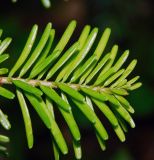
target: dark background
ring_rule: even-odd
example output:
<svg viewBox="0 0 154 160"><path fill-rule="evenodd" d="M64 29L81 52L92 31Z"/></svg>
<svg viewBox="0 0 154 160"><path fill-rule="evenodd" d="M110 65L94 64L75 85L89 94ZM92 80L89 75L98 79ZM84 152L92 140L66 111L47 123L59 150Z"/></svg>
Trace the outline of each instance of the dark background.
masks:
<svg viewBox="0 0 154 160"><path fill-rule="evenodd" d="M65 1L61 0L56 1L52 0L52 7L49 9L45 9L38 0L19 0L19 2L15 4L8 0L0 0L0 26L4 31L4 36L9 36L13 38L11 45L8 50L10 54L9 65L8 67L10 68L21 52L29 32L33 24L39 24L39 35L50 20L56 30L56 38L55 42L58 41L70 20L76 19L78 23L75 33L73 36L76 40L85 24L89 24L93 27L99 27L99 34L108 26L112 29L112 33L106 49L106 53L114 44L118 44L120 49L119 53L123 52L126 49L130 49L131 54L128 60L129 61L134 58L138 58L138 64L134 73L141 76L140 82L143 82L143 86L139 89L131 94L128 98L135 110L134 118L136 123L136 129L129 129L127 135L127 139L125 143L121 143L117 138L109 126L110 138L107 144L107 150L104 152L101 151L97 143L95 136L90 127L89 128L86 120L79 120L82 136L83 159L86 160L143 160L154 160L154 1L152 0L81 0L69 0ZM12 129L5 133L10 136L11 142L9 146L10 160L30 160L39 159L44 160L53 159L53 154L50 136L48 132L34 111L30 109L34 131L35 143L32 150L28 150L25 134L23 121L20 109L16 101L12 101L12 102L2 99L0 103L3 111L8 114L10 120L12 125ZM71 146L71 141L66 127L63 123L63 118L57 117L70 148ZM68 156L63 156L62 159L69 160L73 160L73 151L71 150Z"/></svg>

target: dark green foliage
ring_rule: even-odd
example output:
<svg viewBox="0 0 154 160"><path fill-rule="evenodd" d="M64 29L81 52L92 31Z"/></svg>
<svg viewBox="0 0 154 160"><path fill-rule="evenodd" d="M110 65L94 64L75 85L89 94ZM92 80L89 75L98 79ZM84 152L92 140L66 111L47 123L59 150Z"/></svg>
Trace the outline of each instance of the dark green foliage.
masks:
<svg viewBox="0 0 154 160"><path fill-rule="evenodd" d="M42 4L45 8L50 8L51 7L51 3L50 0L40 0ZM15 3L19 0L12 0L13 3Z"/></svg>

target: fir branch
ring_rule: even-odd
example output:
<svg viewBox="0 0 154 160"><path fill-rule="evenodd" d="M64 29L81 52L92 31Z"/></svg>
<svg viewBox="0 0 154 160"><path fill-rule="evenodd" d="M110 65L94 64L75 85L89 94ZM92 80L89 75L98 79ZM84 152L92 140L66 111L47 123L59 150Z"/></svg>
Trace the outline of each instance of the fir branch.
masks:
<svg viewBox="0 0 154 160"><path fill-rule="evenodd" d="M108 120L117 136L122 142L125 141L125 133L127 130L127 122L132 129L136 126L131 115L134 111L133 107L130 104L124 97L128 95L130 91L134 90L140 87L143 83L137 82L139 75L129 80L129 75L134 69L137 63L136 59L132 60L128 67L123 66L129 55L129 50L126 50L118 59L116 63L115 62L116 57L118 54L118 45L114 45L111 50L106 55L102 56L111 32L110 28L106 28L94 52L90 52L98 33L98 28L95 28L90 31L90 26L86 25L77 41L76 41L66 49L66 46L70 40L76 26L76 21L72 20L69 24L61 38L53 50L51 48L55 34L55 29L52 28L52 24L48 23L36 47L34 49L35 40L37 37L38 26L34 25L30 33L25 46L18 59L10 71L2 67L0 74L0 96L10 99L14 98L16 93L20 105L24 121L28 145L29 149L33 147L33 130L30 115L27 104L28 100L36 112L52 135L54 153L56 159L59 159L60 150L64 154L68 154L68 148L65 139L56 122L53 108L59 110L66 122L73 138L73 146L76 158L81 159L82 152L80 142L81 135L77 124L74 118L72 111L76 106L89 121L93 127L99 144L102 150L106 149L105 143L108 140L109 134L103 124L99 119L94 110L96 106ZM0 43L0 54L0 64L8 58L8 54L3 54L12 39L7 38ZM16 90L15 94L11 92L7 89L3 88L4 84L13 85ZM7 119L3 116L2 120ZM32 48L33 52L31 53Z"/></svg>

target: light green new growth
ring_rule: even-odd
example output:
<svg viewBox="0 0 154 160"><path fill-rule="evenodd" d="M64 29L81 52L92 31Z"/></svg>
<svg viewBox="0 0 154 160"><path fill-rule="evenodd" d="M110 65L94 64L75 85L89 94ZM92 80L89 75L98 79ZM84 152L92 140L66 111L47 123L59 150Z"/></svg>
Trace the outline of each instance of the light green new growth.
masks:
<svg viewBox="0 0 154 160"><path fill-rule="evenodd" d="M130 91L134 90L140 87L142 85L139 81L138 83L139 75L129 80L129 76L136 66L137 60L133 60L128 66L124 64L129 55L129 50L124 51L122 55L118 53L118 45L114 45L110 51L106 52L105 48L107 44L111 31L110 28L106 28L101 37L93 52L92 49L99 32L97 28L92 28L88 25L85 26L81 34L77 40L71 43L71 38L76 26L76 21L72 20L69 24L56 46L54 48L53 43L55 36L55 29L52 29L51 23L48 23L37 45L35 41L37 37L38 25L33 26L28 38L26 44L17 61L12 67L10 71L6 68L0 68L0 96L11 100L17 95L25 126L25 131L27 139L28 147L32 148L34 143L33 130L30 116L29 107L31 107L35 110L42 121L51 134L53 148L55 160L59 160L61 154L67 154L69 150L67 143L56 121L55 110L59 110L67 125L71 135L75 158L80 160L82 157L82 145L80 144L81 136L78 125L73 114L74 108L77 108L84 117L87 118L93 129L101 149L106 150L106 143L110 136L106 129L106 124L103 124L95 112L95 108L98 108L105 117L110 123L115 133L122 143L126 139L125 134L128 130L128 124L131 128L135 128L135 124L131 114L135 113L133 108L126 98ZM4 40L0 40L0 65L8 59L9 55L5 53L6 48L8 47L11 41L11 38L5 38ZM0 124L7 130L11 128L11 126L6 115L0 110ZM0 135L0 145L9 142L9 138L3 135ZM12 85L17 92L10 91L4 87L7 85ZM50 1L42 0L42 2L47 8L50 4ZM7 153L5 146L1 146L0 151ZM0 28L0 39L3 31ZM116 57L118 57L116 63L115 61ZM27 105L29 101L31 106ZM69 41L70 46L67 45Z"/></svg>

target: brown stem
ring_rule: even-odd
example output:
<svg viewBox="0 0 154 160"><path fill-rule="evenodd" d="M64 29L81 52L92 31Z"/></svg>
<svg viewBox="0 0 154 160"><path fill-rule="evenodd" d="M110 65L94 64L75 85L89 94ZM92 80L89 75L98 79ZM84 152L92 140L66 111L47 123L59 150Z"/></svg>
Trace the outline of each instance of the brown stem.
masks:
<svg viewBox="0 0 154 160"><path fill-rule="evenodd" d="M12 84L12 81L15 80L20 80L32 85L35 86L43 85L52 87L53 88L58 88L56 82L46 81L40 80L36 80L32 79L30 80L21 78L5 77L0 77L0 85L7 84ZM90 88L89 87L93 89L94 90L99 92L100 91L106 91L109 89L107 88L102 88L99 86L90 86L77 84L67 83L67 85L68 85L72 88L77 89L75 90L80 90L81 87L86 87Z"/></svg>

